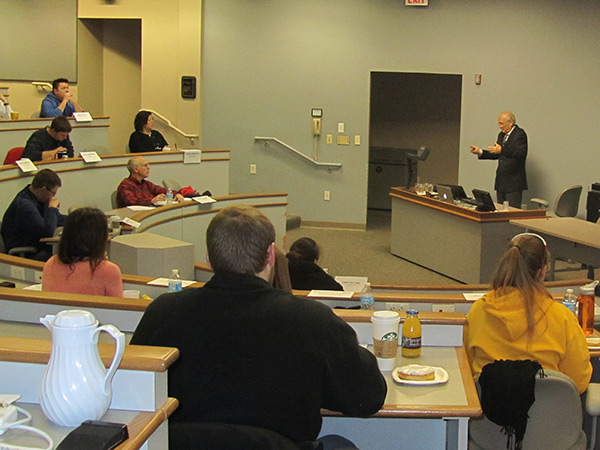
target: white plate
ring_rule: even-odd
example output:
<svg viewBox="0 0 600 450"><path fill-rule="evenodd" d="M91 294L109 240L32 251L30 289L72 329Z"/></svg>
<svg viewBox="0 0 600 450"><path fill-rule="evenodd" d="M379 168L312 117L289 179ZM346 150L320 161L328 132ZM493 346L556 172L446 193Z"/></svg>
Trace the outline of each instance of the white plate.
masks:
<svg viewBox="0 0 600 450"><path fill-rule="evenodd" d="M395 381L401 384L414 385L430 385L443 384L447 382L449 378L448 372L444 369L440 367L436 367L432 366L435 376L434 380L426 380L422 381L412 380L405 380L400 378L397 373L399 367L396 367L392 372L392 376Z"/></svg>

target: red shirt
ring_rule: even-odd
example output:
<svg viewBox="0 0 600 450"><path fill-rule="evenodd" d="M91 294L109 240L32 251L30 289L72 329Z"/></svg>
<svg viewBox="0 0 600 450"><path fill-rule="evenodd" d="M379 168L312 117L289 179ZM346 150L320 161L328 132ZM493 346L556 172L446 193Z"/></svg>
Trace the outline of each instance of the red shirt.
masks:
<svg viewBox="0 0 600 450"><path fill-rule="evenodd" d="M121 182L117 189L117 201L118 207L125 207L131 205L136 205L151 206L153 198L158 195L167 193L167 189L144 179L140 181L131 176Z"/></svg>

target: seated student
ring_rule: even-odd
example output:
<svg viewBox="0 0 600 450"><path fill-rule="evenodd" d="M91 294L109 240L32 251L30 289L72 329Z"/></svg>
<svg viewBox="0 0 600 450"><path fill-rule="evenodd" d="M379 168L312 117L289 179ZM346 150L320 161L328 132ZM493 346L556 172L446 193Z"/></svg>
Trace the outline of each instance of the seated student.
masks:
<svg viewBox="0 0 600 450"><path fill-rule="evenodd" d="M373 354L359 345L354 330L323 304L307 299L301 299L273 287L268 282L274 264L275 230L271 222L257 209L243 204L223 208L211 221L207 229L207 261L214 271L213 277L202 287L161 295L148 306L131 339L131 344L177 347L182 355L169 370L169 395L179 399L179 406L169 420L171 450L194 448L185 439L185 430L208 423L207 435L195 435L192 440L212 449L224 447L210 441L219 424L233 431L244 427L282 435L295 442L308 444L299 448L324 448L312 445L319 435L322 421L321 407L347 415L365 417L376 413L384 403L387 387ZM345 440L346 448L356 448Z"/></svg>
<svg viewBox="0 0 600 450"><path fill-rule="evenodd" d="M50 126L36 131L29 137L21 158L28 158L32 161L37 161L59 159L64 156L73 157L74 153L73 146L69 138L69 134L72 128L67 117L60 116L53 119Z"/></svg>
<svg viewBox="0 0 600 450"><path fill-rule="evenodd" d="M464 330L464 342L474 375L479 374L484 366L497 360L535 360L544 368L560 371L572 378L581 394L587 389L592 373L592 367L584 333L573 313L560 303L555 302L543 284L547 268L548 249L543 238L533 233L522 233L512 239L506 252L499 263L492 281L492 290L474 303L467 316L467 325Z"/></svg>
<svg viewBox="0 0 600 450"><path fill-rule="evenodd" d="M131 153L148 152L163 151L168 145L161 133L154 129L154 119L151 112L142 110L137 113L134 120L134 126L135 130L131 135L129 141L129 148Z"/></svg>
<svg viewBox="0 0 600 450"><path fill-rule="evenodd" d="M318 265L318 261L320 252L317 243L312 239L305 237L297 240L293 243L287 255L289 272L293 289L302 290L343 290L343 287L338 283Z"/></svg>
<svg viewBox="0 0 600 450"><path fill-rule="evenodd" d="M17 247L30 246L37 247L38 252L30 258L45 262L52 254L51 246L40 242L41 238L52 237L57 227L62 226L66 217L59 212L60 201L55 197L61 184L59 176L50 169L43 169L36 174L31 183L19 192L9 206L4 215L0 232L4 240L7 252L11 249Z"/></svg>
<svg viewBox="0 0 600 450"><path fill-rule="evenodd" d="M0 92L0 119L4 119L9 120L11 119L11 114L12 110L8 101Z"/></svg>
<svg viewBox="0 0 600 450"><path fill-rule="evenodd" d="M165 200L168 189L162 186L156 185L145 179L149 176L150 168L148 161L143 156L135 156L129 159L127 166L130 176L122 181L117 188L117 203L119 208L134 205L150 206L157 203ZM183 202L184 198L181 194L176 193L173 198L179 202Z"/></svg>
<svg viewBox="0 0 600 450"><path fill-rule="evenodd" d="M43 291L64 292L123 297L122 275L118 266L106 259L106 248L108 237L108 225L106 216L101 210L94 208L80 208L70 213L65 222L58 249L58 254L51 257L46 263L43 270L42 287Z"/></svg>
<svg viewBox="0 0 600 450"><path fill-rule="evenodd" d="M79 112L83 111L71 92L70 89L68 80L64 78L59 78L54 80L52 84L53 90L52 92L48 93L42 102L40 116L42 118L48 117L49 118L63 116L68 117L72 117L74 112Z"/></svg>

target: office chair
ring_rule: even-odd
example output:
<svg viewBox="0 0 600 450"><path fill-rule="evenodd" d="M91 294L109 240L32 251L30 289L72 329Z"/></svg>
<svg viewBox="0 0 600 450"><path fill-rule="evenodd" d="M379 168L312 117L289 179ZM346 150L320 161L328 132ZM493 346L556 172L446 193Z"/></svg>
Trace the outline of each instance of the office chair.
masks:
<svg viewBox="0 0 600 450"><path fill-rule="evenodd" d="M579 201L583 187L580 185L576 185L565 189L558 195L554 208L554 214L558 217L575 217L578 211ZM537 198L532 198L530 202L538 205L541 209L549 207L549 202L543 199Z"/></svg>
<svg viewBox="0 0 600 450"><path fill-rule="evenodd" d="M9 250L8 254L13 256L26 257L29 253L29 255L34 254L38 252L37 248L33 246L25 246L21 247L15 247ZM6 246L2 236L0 234L0 253L6 254ZM2 223L0 220L0 228Z"/></svg>
<svg viewBox="0 0 600 450"><path fill-rule="evenodd" d="M117 192L116 190L111 193L111 205L113 209L117 209L118 207L117 196Z"/></svg>
<svg viewBox="0 0 600 450"><path fill-rule="evenodd" d="M536 376L535 389L535 400L528 412L529 417L525 434L522 444L522 450L586 450L586 436L582 429L582 412L580 396L575 384L570 377L556 371L544 369L546 377L541 378L539 372ZM492 422L483 415L479 418L471 419L469 426L469 450L506 450L507 437L501 430L500 426ZM600 402L596 401L598 411L600 415ZM477 381L478 392L481 396L481 388Z"/></svg>
<svg viewBox="0 0 600 450"><path fill-rule="evenodd" d="M180 184L176 181L172 179L163 179L162 183L165 188L170 189L176 192L180 191L182 189L181 188Z"/></svg>
<svg viewBox="0 0 600 450"><path fill-rule="evenodd" d="M3 164L6 165L13 164L17 161L21 159L22 154L24 150L24 147L15 147L8 151Z"/></svg>

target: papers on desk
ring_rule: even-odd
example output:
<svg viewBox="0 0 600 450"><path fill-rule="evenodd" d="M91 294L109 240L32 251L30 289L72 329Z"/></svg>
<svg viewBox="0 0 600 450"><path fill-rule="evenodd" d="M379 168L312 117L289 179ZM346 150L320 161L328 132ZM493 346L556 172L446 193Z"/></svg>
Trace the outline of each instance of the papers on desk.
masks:
<svg viewBox="0 0 600 450"><path fill-rule="evenodd" d="M102 161L99 155L94 151L90 151L88 152L80 152L79 156L80 155L86 163L98 162Z"/></svg>
<svg viewBox="0 0 600 450"><path fill-rule="evenodd" d="M487 293L488 292L471 292L467 293L463 293L464 298L468 301L474 302L475 301L481 298L481 297Z"/></svg>
<svg viewBox="0 0 600 450"><path fill-rule="evenodd" d="M21 169L21 171L25 173L37 171L37 168L29 158L23 158L17 161L16 162L17 166Z"/></svg>
<svg viewBox="0 0 600 450"><path fill-rule="evenodd" d="M363 291L365 285L368 281L368 277L341 276L336 276L334 280L341 284L345 291L359 292Z"/></svg>
<svg viewBox="0 0 600 450"><path fill-rule="evenodd" d="M209 196L204 195L204 196L193 197L192 200L196 201L198 203L203 204L207 204L216 202L217 201L213 198Z"/></svg>
<svg viewBox="0 0 600 450"><path fill-rule="evenodd" d="M131 205L127 207L127 208L133 211L141 211L154 210L155 208L151 206L132 205Z"/></svg>
<svg viewBox="0 0 600 450"><path fill-rule="evenodd" d="M162 286L167 287L169 279L168 278L160 277L162 278L157 278L148 282L147 284L149 285L158 286ZM181 280L182 282L182 287L187 287L197 282L193 280Z"/></svg>
<svg viewBox="0 0 600 450"><path fill-rule="evenodd" d="M24 287L23 286L23 290L41 291L42 289L42 284L35 284L31 285L28 286Z"/></svg>
<svg viewBox="0 0 600 450"><path fill-rule="evenodd" d="M311 290L307 296L308 297L318 297L337 298L341 298L348 299L353 297L354 292L350 291L343 291L321 290Z"/></svg>

